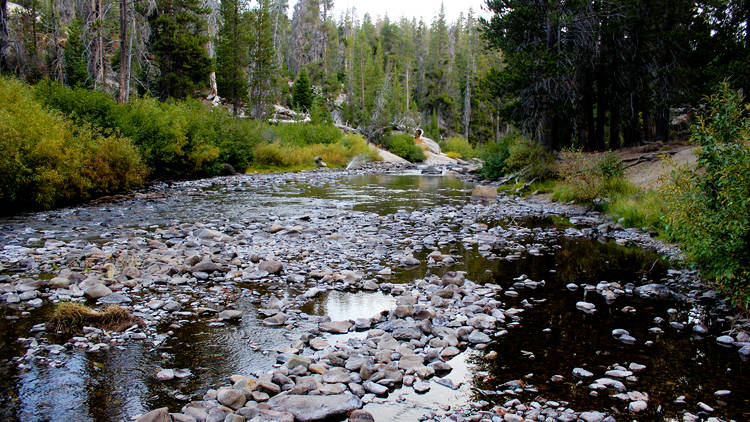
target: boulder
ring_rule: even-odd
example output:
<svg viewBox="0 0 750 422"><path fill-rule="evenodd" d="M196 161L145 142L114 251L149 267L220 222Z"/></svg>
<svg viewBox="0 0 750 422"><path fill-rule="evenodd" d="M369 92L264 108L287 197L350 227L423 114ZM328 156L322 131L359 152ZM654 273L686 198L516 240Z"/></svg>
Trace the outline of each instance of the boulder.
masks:
<svg viewBox="0 0 750 422"><path fill-rule="evenodd" d="M284 325L286 323L287 317L284 313L278 313L263 320L262 322L264 326L272 327L276 327Z"/></svg>
<svg viewBox="0 0 750 422"><path fill-rule="evenodd" d="M319 329L322 331L337 334L342 334L347 333L353 324L351 321L346 320L344 321L336 321L324 322L319 324Z"/></svg>
<svg viewBox="0 0 750 422"><path fill-rule="evenodd" d="M592 314L596 312L596 306L592 303L581 301L580 301L576 303L576 308L582 311L587 314Z"/></svg>
<svg viewBox="0 0 750 422"><path fill-rule="evenodd" d="M349 371L344 368L337 367L329 370L325 372L322 376L323 381L327 383L348 383L350 380L350 376Z"/></svg>
<svg viewBox="0 0 750 422"><path fill-rule="evenodd" d="M637 287L633 290L635 294L642 298L649 299L656 299L663 300L668 299L672 296L672 292L666 285L653 283Z"/></svg>
<svg viewBox="0 0 750 422"><path fill-rule="evenodd" d="M272 410L291 413L297 422L305 422L322 420L346 414L351 411L358 409L362 407L362 401L357 397L348 393L343 394L325 395L304 395L282 394L275 396L268 401L268 404Z"/></svg>
<svg viewBox="0 0 750 422"><path fill-rule="evenodd" d="M304 356L293 355L287 360L286 364L287 368L291 370L297 367L304 367L306 370L310 366L311 360Z"/></svg>
<svg viewBox="0 0 750 422"><path fill-rule="evenodd" d="M218 314L218 318L223 321L238 320L242 318L242 312L238 310L224 310Z"/></svg>
<svg viewBox="0 0 750 422"><path fill-rule="evenodd" d="M487 186L477 185L472 191L471 197L474 199L487 200L496 200L498 195L497 188L492 186Z"/></svg>
<svg viewBox="0 0 750 422"><path fill-rule="evenodd" d="M98 299L112 294L112 290L108 288L108 287L101 283L96 283L85 289L84 294L89 298L94 299Z"/></svg>
<svg viewBox="0 0 750 422"><path fill-rule="evenodd" d="M258 266L259 270L268 272L270 274L276 274L282 271L283 265L281 262L274 260L267 260L265 261L261 261Z"/></svg>
<svg viewBox="0 0 750 422"><path fill-rule="evenodd" d="M362 410L354 410L350 415L348 421L351 422L375 422L373 415L366 411Z"/></svg>
<svg viewBox="0 0 750 422"><path fill-rule="evenodd" d="M441 280L444 285L451 285L462 286L464 282L465 278L465 271L448 271L442 276Z"/></svg>
<svg viewBox="0 0 750 422"><path fill-rule="evenodd" d="M211 273L220 269L219 265L211 261L203 261L196 264L191 268L191 272L198 272Z"/></svg>
<svg viewBox="0 0 750 422"><path fill-rule="evenodd" d="M51 279L50 279L48 284L50 288L66 288L71 284L71 280L67 278L63 277L55 277Z"/></svg>
<svg viewBox="0 0 750 422"><path fill-rule="evenodd" d="M218 394L217 399L221 404L236 410L242 407L246 403L246 399L245 395L242 391L234 389L221 389Z"/></svg>
<svg viewBox="0 0 750 422"><path fill-rule="evenodd" d="M147 413L143 415L136 419L136 422L171 422L171 418L167 407L163 407L165 408L160 408Z"/></svg>
<svg viewBox="0 0 750 422"><path fill-rule="evenodd" d="M408 356L404 356L400 359L398 364L398 368L404 370L413 370L420 367L424 365L424 357L417 355L410 355Z"/></svg>

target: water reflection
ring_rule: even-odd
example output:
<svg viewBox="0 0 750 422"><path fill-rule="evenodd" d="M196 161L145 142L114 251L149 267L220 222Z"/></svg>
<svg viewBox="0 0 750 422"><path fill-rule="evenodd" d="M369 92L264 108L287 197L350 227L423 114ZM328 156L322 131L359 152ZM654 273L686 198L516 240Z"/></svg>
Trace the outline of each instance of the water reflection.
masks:
<svg viewBox="0 0 750 422"><path fill-rule="evenodd" d="M355 320L359 318L369 318L377 316L380 312L394 309L396 304L396 299L392 296L383 294L379 292L367 292L351 293L335 291L331 291L304 305L301 309L304 312L311 315L324 315L328 316L333 320Z"/></svg>

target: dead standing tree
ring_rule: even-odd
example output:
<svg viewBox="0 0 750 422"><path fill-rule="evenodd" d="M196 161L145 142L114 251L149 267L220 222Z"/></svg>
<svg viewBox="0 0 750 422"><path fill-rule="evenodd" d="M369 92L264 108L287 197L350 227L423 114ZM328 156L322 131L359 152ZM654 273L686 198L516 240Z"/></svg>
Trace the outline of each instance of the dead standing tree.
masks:
<svg viewBox="0 0 750 422"><path fill-rule="evenodd" d="M220 8L220 2L217 0L203 0L201 6L201 7L207 11L206 17L208 41L206 44L206 48L208 55L211 60L215 60L216 56L215 41L219 30ZM209 99L215 99L218 95L218 91L215 70L212 70L209 75L209 82L210 90Z"/></svg>
<svg viewBox="0 0 750 422"><path fill-rule="evenodd" d="M103 34L104 30L104 14L102 0L91 0L89 6L89 11L86 21L86 27L87 43L89 62L89 74L91 75L94 89L101 89L104 82L104 58L105 54Z"/></svg>
<svg viewBox="0 0 750 422"><path fill-rule="evenodd" d="M129 100L130 80L130 72L132 49L132 31L128 31L131 20L131 14L130 10L133 5L126 0L120 0L120 63L119 82L118 103L124 103Z"/></svg>
<svg viewBox="0 0 750 422"><path fill-rule="evenodd" d="M7 58L9 54L10 46L10 39L7 27L6 17L7 15L7 0L0 0L0 73L8 69Z"/></svg>

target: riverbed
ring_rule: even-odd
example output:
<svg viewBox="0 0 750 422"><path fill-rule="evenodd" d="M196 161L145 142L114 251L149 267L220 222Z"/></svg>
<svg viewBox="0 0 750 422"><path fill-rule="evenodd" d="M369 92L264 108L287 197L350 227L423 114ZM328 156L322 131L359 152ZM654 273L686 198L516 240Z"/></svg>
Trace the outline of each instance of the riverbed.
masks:
<svg viewBox="0 0 750 422"><path fill-rule="evenodd" d="M217 402L217 388L228 385L233 374L258 378L284 368L283 380L293 376L287 369L290 356L308 356L332 369L341 352L348 363L378 331L396 332L398 323L421 321L417 315L431 306L447 310L429 317L433 329L393 347L394 364L415 353L439 372L435 375L401 367L407 380L377 383L386 393L360 388L365 379L323 384L315 394L351 394L379 421L516 416L565 419L581 417L663 419L750 419L750 373L741 351L749 347L747 336L736 329L736 313L720 296L704 286L697 274L679 264L679 250L635 229L626 230L586 209L532 199L502 196L496 202L471 201L472 182L457 178L396 172L317 172L276 175L246 175L158 185L128 197L53 211L20 215L0 220L0 281L2 289L0 415L4 420L128 420L158 407L180 412L191 403ZM43 325L59 301L78 301L96 308L118 303L144 322L120 334L88 328L77 335L62 335ZM456 309L429 299L453 284L464 290L452 297ZM321 329L329 321L352 321L343 334ZM93 298L88 289L101 283L110 293ZM258 403L268 401L267 392L247 396ZM417 382L424 382L428 390L416 394ZM440 336L437 326L457 331ZM456 353L445 353L448 347L454 337Z"/></svg>

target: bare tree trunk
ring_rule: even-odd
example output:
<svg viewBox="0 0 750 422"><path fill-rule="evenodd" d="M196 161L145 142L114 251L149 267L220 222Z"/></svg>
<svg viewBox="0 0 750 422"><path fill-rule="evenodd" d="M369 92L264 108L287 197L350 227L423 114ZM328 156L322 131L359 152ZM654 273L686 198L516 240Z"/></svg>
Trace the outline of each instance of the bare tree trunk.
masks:
<svg viewBox="0 0 750 422"><path fill-rule="evenodd" d="M365 84L364 80L365 72L365 67L364 58L360 56L360 65L361 73L360 71L361 87L361 109L364 110L365 108L364 101L365 103Z"/></svg>
<svg viewBox="0 0 750 422"><path fill-rule="evenodd" d="M99 74L98 78L101 83L104 83L104 53L103 32L103 28L104 20L103 11L102 0L98 0L97 4L98 8L98 12L99 26L97 37L98 49L98 70Z"/></svg>
<svg viewBox="0 0 750 422"><path fill-rule="evenodd" d="M464 103L464 137L468 140L469 136L469 132L471 113L471 85L470 81L473 75L475 68L475 64L473 54L474 53L470 51L472 64L470 72L467 72Z"/></svg>
<svg viewBox="0 0 750 422"><path fill-rule="evenodd" d="M101 34L102 30L102 19L101 0L90 0L90 20L88 24L90 34L92 38L93 42L92 52L90 56L90 68L93 81L93 88L98 90L103 82L103 39Z"/></svg>
<svg viewBox="0 0 750 422"><path fill-rule="evenodd" d="M36 2L32 0L32 38L34 53L36 55L37 46L38 46L37 22Z"/></svg>
<svg viewBox="0 0 750 422"><path fill-rule="evenodd" d="M406 82L405 86L406 90L405 89L406 97L406 112L409 113L410 109L410 97L409 76L409 69L407 66L406 73Z"/></svg>
<svg viewBox="0 0 750 422"><path fill-rule="evenodd" d="M131 30L129 36L128 49L127 72L126 79L125 102L129 101L130 88L131 74L132 65L133 49L133 41L135 30L136 30L135 11L131 9L132 14L130 14L132 25Z"/></svg>
<svg viewBox="0 0 750 422"><path fill-rule="evenodd" d="M51 7L53 23L53 42L55 47L54 73L56 81L63 82L64 80L64 62L63 51L59 37L59 18L57 8L56 0L51 0Z"/></svg>
<svg viewBox="0 0 750 422"><path fill-rule="evenodd" d="M120 0L120 60L119 83L118 103L124 103L128 101L130 67L130 53L131 49L130 45L131 39L128 33L128 26L130 25L129 10L129 6L126 0Z"/></svg>
<svg viewBox="0 0 750 422"><path fill-rule="evenodd" d="M280 8L278 4L275 8L275 16L273 36L273 44L275 53L275 57L278 65L281 65L281 56L280 47L278 44L278 24L280 12Z"/></svg>
<svg viewBox="0 0 750 422"><path fill-rule="evenodd" d="M7 0L0 0L0 72L7 70L8 66L6 62L9 48L9 36L7 28L6 18L7 12Z"/></svg>
<svg viewBox="0 0 750 422"><path fill-rule="evenodd" d="M208 36L209 39L206 45L206 49L209 57L213 60L217 57L216 56L214 41L217 35L219 25L218 21L219 15L219 2L214 0L204 0L202 6L209 11L206 17ZM211 71L209 75L209 81L210 91L209 98L213 99L218 96L218 91L215 71Z"/></svg>

